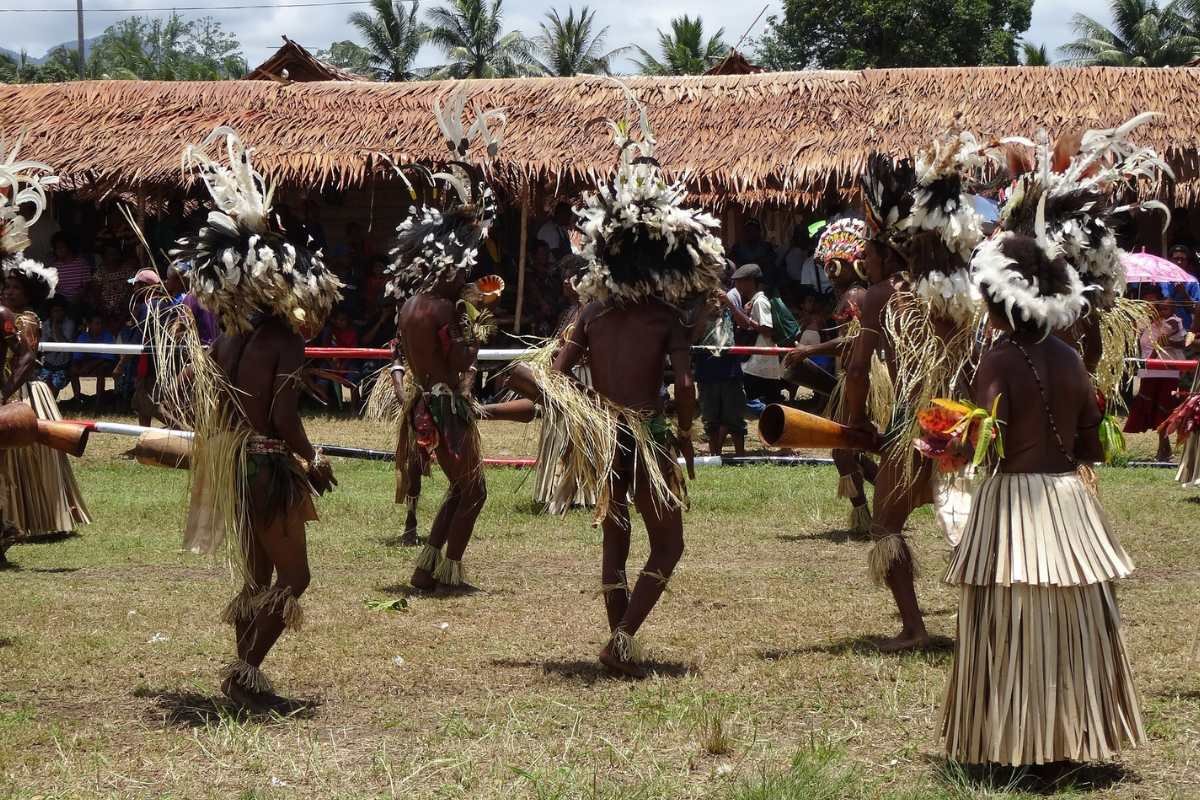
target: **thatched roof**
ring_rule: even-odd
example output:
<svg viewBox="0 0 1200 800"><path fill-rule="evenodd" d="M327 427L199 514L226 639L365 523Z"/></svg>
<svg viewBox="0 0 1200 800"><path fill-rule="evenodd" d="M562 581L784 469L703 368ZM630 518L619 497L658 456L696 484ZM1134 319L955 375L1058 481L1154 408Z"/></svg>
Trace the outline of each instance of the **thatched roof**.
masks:
<svg viewBox="0 0 1200 800"><path fill-rule="evenodd" d="M740 52L736 50L730 50L728 54L713 66L703 73L708 76L719 75L741 75L761 73L766 69L752 63Z"/></svg>
<svg viewBox="0 0 1200 800"><path fill-rule="evenodd" d="M284 43L274 54L247 74L245 80L278 80L282 78L297 82L338 81L362 81L366 78L317 58L308 50L285 35L283 39Z"/></svg>
<svg viewBox="0 0 1200 800"><path fill-rule="evenodd" d="M830 189L853 192L855 180L872 150L911 154L957 122L985 136L1114 125L1143 110L1161 110L1167 116L1143 129L1139 138L1163 150L1177 170L1176 200L1189 204L1200 192L1200 71L1191 69L1029 68L980 68L780 73L703 77L631 78L626 81L646 105L660 142L659 159L670 173L689 173L695 189L715 200L792 203L811 200ZM197 141L218 124L231 124L257 149L257 163L276 180L306 185L362 186L383 169L375 155L381 151L398 160L441 160L446 153L429 109L434 98L449 87L444 83L295 83L242 81L210 83L101 82L0 86L0 132L27 132L24 155L48 161L72 180L143 190L178 185L182 177L178 160L184 143ZM614 156L603 120L624 114L620 91L609 82L595 77L471 81L472 103L505 107L509 116L506 145L493 171L511 186L531 180L572 183L612 168Z"/></svg>

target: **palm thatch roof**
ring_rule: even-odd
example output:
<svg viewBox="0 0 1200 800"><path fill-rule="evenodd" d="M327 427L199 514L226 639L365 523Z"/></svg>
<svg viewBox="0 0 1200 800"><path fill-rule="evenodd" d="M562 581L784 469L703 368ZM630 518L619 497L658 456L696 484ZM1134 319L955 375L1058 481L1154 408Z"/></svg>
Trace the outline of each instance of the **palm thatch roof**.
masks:
<svg viewBox="0 0 1200 800"><path fill-rule="evenodd" d="M1037 68L977 68L812 72L626 79L646 106L659 141L659 159L670 174L686 175L694 189L714 202L788 205L815 200L830 190L853 195L856 178L873 150L912 155L939 133L961 125L987 136L1112 126L1144 110L1160 110L1167 115L1141 130L1140 138L1167 154L1180 179L1172 188L1176 202L1190 205L1200 193L1200 71L1191 69ZM268 81L169 83L122 81L0 86L0 134L27 133L23 155L47 161L75 183L152 192L180 185L180 151L219 124L232 124L255 149L257 162L275 181L306 186L361 186L386 173L378 152L399 160L441 161L446 151L429 110L435 97L449 89L445 82L378 83L336 82L282 84ZM611 169L616 159L603 121L629 114L618 88L606 79L590 77L470 81L471 103L506 108L509 118L505 145L492 173L512 188L539 181L551 188L580 183Z"/></svg>
<svg viewBox="0 0 1200 800"><path fill-rule="evenodd" d="M283 39L284 43L274 54L246 75L245 80L278 80L283 79L298 82L333 81L364 81L366 78L322 60L318 58L301 45L291 40L285 35Z"/></svg>

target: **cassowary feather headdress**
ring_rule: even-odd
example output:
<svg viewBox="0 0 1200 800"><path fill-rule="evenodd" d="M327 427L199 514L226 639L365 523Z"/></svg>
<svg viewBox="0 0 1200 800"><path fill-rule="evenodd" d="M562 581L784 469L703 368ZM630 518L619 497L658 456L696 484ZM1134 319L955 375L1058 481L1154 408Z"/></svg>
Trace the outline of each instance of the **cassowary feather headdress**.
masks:
<svg viewBox="0 0 1200 800"><path fill-rule="evenodd" d="M394 166L396 173L408 187L414 203L407 217L397 228L388 274L387 294L401 300L415 294L428 292L441 282L468 275L476 263L479 250L497 214L495 195L479 166L468 159L468 153L475 142L483 143L488 158L494 158L499 153L506 116L499 108L476 113L475 122L467 129L463 120L466 103L466 91L459 84L451 93L444 109L439 98L434 101L434 115L451 154L446 171L435 173L417 163ZM435 205L435 195L441 187L445 189L445 207Z"/></svg>
<svg viewBox="0 0 1200 800"><path fill-rule="evenodd" d="M29 242L29 229L41 216L47 205L46 189L56 184L58 179L49 165L41 162L18 159L21 142L19 138L11 150L7 152L4 143L0 140L0 271L5 276L14 275L38 285L37 294L52 297L57 286L58 278L57 271L22 255ZM31 209L29 213L22 209Z"/></svg>
<svg viewBox="0 0 1200 800"><path fill-rule="evenodd" d="M1064 258L1079 274L1082 283L1087 286L1091 303L1099 309L1110 309L1125 289L1125 274L1113 227L1118 216L1135 209L1162 210L1169 224L1169 209L1154 200L1120 206L1117 196L1124 191L1136 191L1139 181L1148 181L1156 191L1164 176L1173 177L1171 169L1152 148L1132 145L1129 134L1158 115L1154 112L1139 114L1117 128L1062 135L1052 144L1046 131L1040 131L1036 142L1026 141L1027 148L1033 152L1031 169L1016 177L1001 213L1002 228L1032 236L1038 207L1044 205L1047 238L1062 251Z"/></svg>
<svg viewBox="0 0 1200 800"><path fill-rule="evenodd" d="M964 189L964 179L984 165L983 149L972 133L965 132L936 139L918 158L915 165L908 159L896 163L887 154L873 154L861 182L870 238L894 249L904 257L913 281L913 292L927 304L932 316L966 324L975 313L979 297L970 279L968 266L973 250L983 240L982 219Z"/></svg>
<svg viewBox="0 0 1200 800"><path fill-rule="evenodd" d="M673 305L683 305L697 296L707 296L720 285L724 266L724 247L715 233L720 224L712 215L684 207L686 177L668 184L655 157L656 141L644 107L627 87L615 81L638 114L638 137L627 122L608 123L620 159L613 179L598 181L597 191L584 195L584 206L576 211L584 237L583 255L588 261L588 269L575 285L582 301L634 302L655 297Z"/></svg>
<svg viewBox="0 0 1200 800"><path fill-rule="evenodd" d="M215 207L195 235L180 239L171 254L175 260L191 262L191 289L201 305L219 315L222 326L232 334L249 330L255 315L265 313L285 319L295 331L309 330L322 324L340 298L341 281L324 264L320 250L310 252L306 242L295 242L271 215L273 190L251 164L252 150L245 147L235 130L224 126L216 128L200 145L189 145L183 152L183 169L195 171L206 185ZM223 138L228 164L209 154L210 145Z"/></svg>
<svg viewBox="0 0 1200 800"><path fill-rule="evenodd" d="M862 219L846 218L834 222L825 228L822 232L814 252L814 260L823 267L831 261L841 262L853 268L859 276L863 277L860 262L864 259L867 234L867 225Z"/></svg>

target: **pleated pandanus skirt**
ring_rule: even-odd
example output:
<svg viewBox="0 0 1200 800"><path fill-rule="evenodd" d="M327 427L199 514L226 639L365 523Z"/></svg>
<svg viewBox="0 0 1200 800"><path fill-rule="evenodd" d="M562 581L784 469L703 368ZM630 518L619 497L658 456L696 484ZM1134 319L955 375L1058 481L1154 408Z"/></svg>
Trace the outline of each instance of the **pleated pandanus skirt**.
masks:
<svg viewBox="0 0 1200 800"><path fill-rule="evenodd" d="M968 764L992 763L1011 766L1104 760L1146 740L1111 581L1130 575L1134 566L1111 531L1103 509L1076 474L1000 474L985 480L978 491L962 541L953 556L944 581L960 587L957 643L941 725L949 759Z"/></svg>
<svg viewBox="0 0 1200 800"><path fill-rule="evenodd" d="M1194 432L1187 436L1181 456L1179 468L1175 479L1184 486L1191 488L1200 488L1200 433Z"/></svg>
<svg viewBox="0 0 1200 800"><path fill-rule="evenodd" d="M30 535L73 531L77 525L89 524L91 519L75 478L67 455L39 445L26 448L0 450L0 511L5 519ZM45 383L35 381L26 384L10 402L24 402L32 407L39 419L58 420L62 418L52 393Z"/></svg>

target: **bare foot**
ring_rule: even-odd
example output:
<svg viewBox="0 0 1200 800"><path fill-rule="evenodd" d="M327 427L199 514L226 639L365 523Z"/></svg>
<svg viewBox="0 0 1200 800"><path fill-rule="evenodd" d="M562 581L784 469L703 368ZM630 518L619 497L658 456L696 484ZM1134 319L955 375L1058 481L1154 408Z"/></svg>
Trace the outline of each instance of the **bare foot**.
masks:
<svg viewBox="0 0 1200 800"><path fill-rule="evenodd" d="M633 662L621 660L614 651L611 640L599 654L599 661L607 668L609 672L619 676L634 679L644 679L647 675L646 671Z"/></svg>
<svg viewBox="0 0 1200 800"><path fill-rule="evenodd" d="M902 631L896 636L888 639L877 640L875 644L878 650L883 653L895 653L913 650L921 650L927 648L930 642L929 636L925 630L913 633Z"/></svg>
<svg viewBox="0 0 1200 800"><path fill-rule="evenodd" d="M416 589L423 591L434 591L438 585L431 572L424 569L418 568L414 570L409 583Z"/></svg>
<svg viewBox="0 0 1200 800"><path fill-rule="evenodd" d="M400 539L401 546L410 547L418 546L420 543L416 526L415 523L407 528Z"/></svg>

